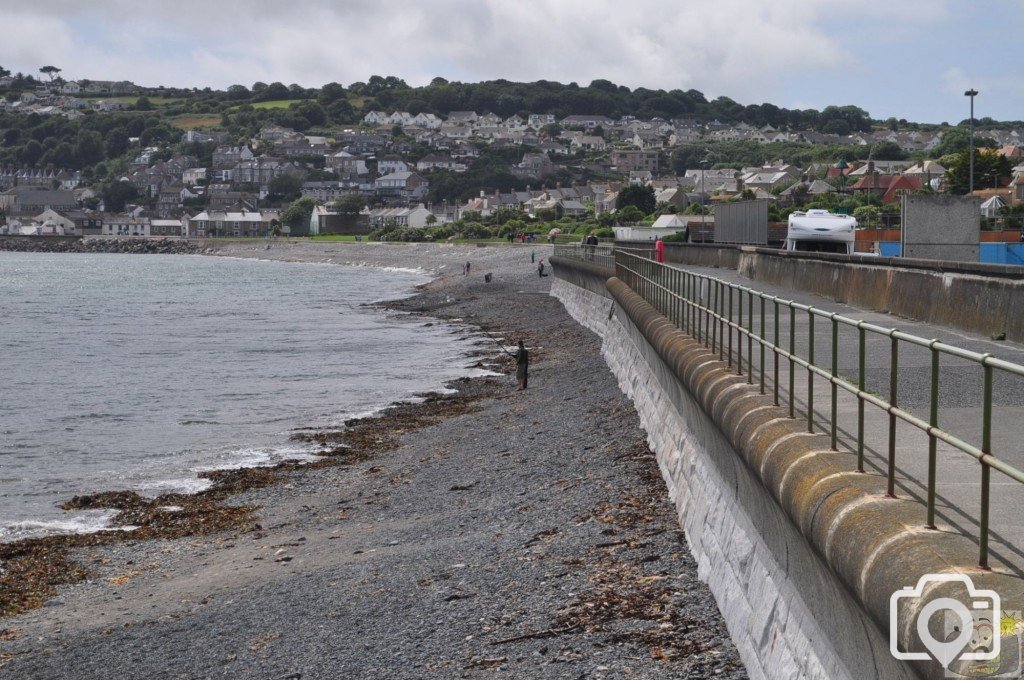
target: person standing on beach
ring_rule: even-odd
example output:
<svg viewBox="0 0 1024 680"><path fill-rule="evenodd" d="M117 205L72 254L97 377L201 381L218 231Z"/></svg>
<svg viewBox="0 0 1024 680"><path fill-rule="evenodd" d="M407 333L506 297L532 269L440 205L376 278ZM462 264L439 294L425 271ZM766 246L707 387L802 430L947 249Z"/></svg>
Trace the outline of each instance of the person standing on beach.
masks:
<svg viewBox="0 0 1024 680"><path fill-rule="evenodd" d="M518 385L517 391L519 391L527 389L528 375L528 352L524 345L524 341L521 338L518 342L518 348L515 354L516 362L516 377Z"/></svg>
<svg viewBox="0 0 1024 680"><path fill-rule="evenodd" d="M471 266L471 262L467 261L464 267L464 275L468 275L470 272Z"/></svg>

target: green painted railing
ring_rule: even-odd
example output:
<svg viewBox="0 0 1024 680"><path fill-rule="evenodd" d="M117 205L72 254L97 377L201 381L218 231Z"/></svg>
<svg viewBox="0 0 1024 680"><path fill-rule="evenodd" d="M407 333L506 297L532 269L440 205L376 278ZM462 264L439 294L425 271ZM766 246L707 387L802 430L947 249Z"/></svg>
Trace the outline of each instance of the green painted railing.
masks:
<svg viewBox="0 0 1024 680"><path fill-rule="evenodd" d="M819 429L829 434L832 450L837 450L838 390L844 390L857 398L856 454L858 471L864 472L865 442L865 405L876 407L887 413L887 496L896 497L896 427L899 420L928 434L927 528L935 529L937 442L943 442L975 458L980 464L979 565L988 569L989 539L990 474L992 469L1024 484L1024 473L992 454L993 372L997 370L1024 377L1023 366L980 353L851 318L712 277L652 261L653 251L617 249L614 253L616 276L687 334L700 341L740 375L746 375L748 384L757 384L761 394L766 394L766 373L776 407L780 405L780 361L788 361L788 417L805 419L808 433L816 430L814 377L822 378L830 384L830 409ZM981 447L972 445L959 436L938 426L939 374L941 356L955 357L978 364L983 372L983 395ZM900 342L926 349L931 353L929 414L927 420L901 408L898 402ZM866 350L868 334L889 339L889 382L887 399L866 390ZM852 347L840 347L840 327L857 329L858 378L854 383L839 373L838 360L841 350L853 351ZM829 368L815 365L815 321L831 325L831 359ZM799 369L807 372L807 390L804 411L798 412L795 377ZM804 354L796 350L796 323L799 315L805 315L808 326ZM788 342L780 332L780 317L788 321ZM768 351L772 356L771 364L765 364Z"/></svg>
<svg viewBox="0 0 1024 680"><path fill-rule="evenodd" d="M554 247L554 255L560 257L568 258L592 262L610 267L615 267L614 246L608 245L584 245L577 242L570 244L556 244Z"/></svg>

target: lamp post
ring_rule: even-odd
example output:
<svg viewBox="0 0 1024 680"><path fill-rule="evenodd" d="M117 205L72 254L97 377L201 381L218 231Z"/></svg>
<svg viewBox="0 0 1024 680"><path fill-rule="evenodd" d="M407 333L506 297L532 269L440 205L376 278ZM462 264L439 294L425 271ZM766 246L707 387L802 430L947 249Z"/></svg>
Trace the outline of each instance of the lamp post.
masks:
<svg viewBox="0 0 1024 680"><path fill-rule="evenodd" d="M965 96L969 97L970 101L969 140L969 193L973 193L974 189L974 97L978 95L978 91L974 89L970 89L964 92Z"/></svg>
<svg viewBox="0 0 1024 680"><path fill-rule="evenodd" d="M708 164L710 159L710 155L706 155L702 160L700 165L701 169L701 235L702 243L706 233L705 225L706 219L706 202L705 169Z"/></svg>

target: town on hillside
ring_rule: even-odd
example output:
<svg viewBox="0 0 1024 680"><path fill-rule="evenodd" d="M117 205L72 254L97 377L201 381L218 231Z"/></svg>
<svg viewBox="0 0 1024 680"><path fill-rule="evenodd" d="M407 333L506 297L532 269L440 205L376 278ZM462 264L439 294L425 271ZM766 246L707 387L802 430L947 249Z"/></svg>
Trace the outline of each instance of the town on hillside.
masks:
<svg viewBox="0 0 1024 680"><path fill-rule="evenodd" d="M704 115L617 115L518 111L505 116L486 110L412 111L371 108L402 90L385 88L368 97L367 83L310 91L278 83L217 93L141 87L126 81L64 80L57 67L42 67L43 79L0 70L0 234L25 236L182 237L267 237L279 235L361 234L382 240L496 236L527 230L610 235L617 224L650 225L663 215L678 215L677 225L693 224L696 240L711 240L711 206L727 200L763 199L774 222L797 210L824 208L855 215L863 228L899 228L899 197L918 192L973 193L981 199L984 228L1020 231L1024 212L1024 127L975 120L973 177L969 177L967 125L923 126L901 121L872 121L856 107L828 107L815 127L751 122L738 115L707 119L719 100L706 103ZM365 111L352 106L358 93Z"/></svg>

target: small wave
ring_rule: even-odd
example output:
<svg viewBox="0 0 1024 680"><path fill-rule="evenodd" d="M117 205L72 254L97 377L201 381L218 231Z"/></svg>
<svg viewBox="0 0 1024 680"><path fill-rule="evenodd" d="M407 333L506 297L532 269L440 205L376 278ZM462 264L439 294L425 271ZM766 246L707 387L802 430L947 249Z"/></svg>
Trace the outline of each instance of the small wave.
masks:
<svg viewBox="0 0 1024 680"><path fill-rule="evenodd" d="M167 479L145 482L138 486L137 491L145 497L152 498L168 493L195 494L210 488L213 484L211 480L195 477Z"/></svg>
<svg viewBox="0 0 1024 680"><path fill-rule="evenodd" d="M266 467L287 460L296 460L302 462L310 462L322 459L308 447L286 447L255 449L249 448L232 451L225 456L226 460L208 465L194 467L190 470L196 473L256 467Z"/></svg>
<svg viewBox="0 0 1024 680"><path fill-rule="evenodd" d="M25 538L64 534L88 534L106 530L123 531L129 531L138 528L133 526L111 527L110 522L118 514L118 510L97 510L84 512L59 520L28 520L10 523L0 528L0 542L9 542Z"/></svg>
<svg viewBox="0 0 1024 680"><path fill-rule="evenodd" d="M190 419L186 420L179 421L179 425L221 425L218 421L199 419Z"/></svg>

